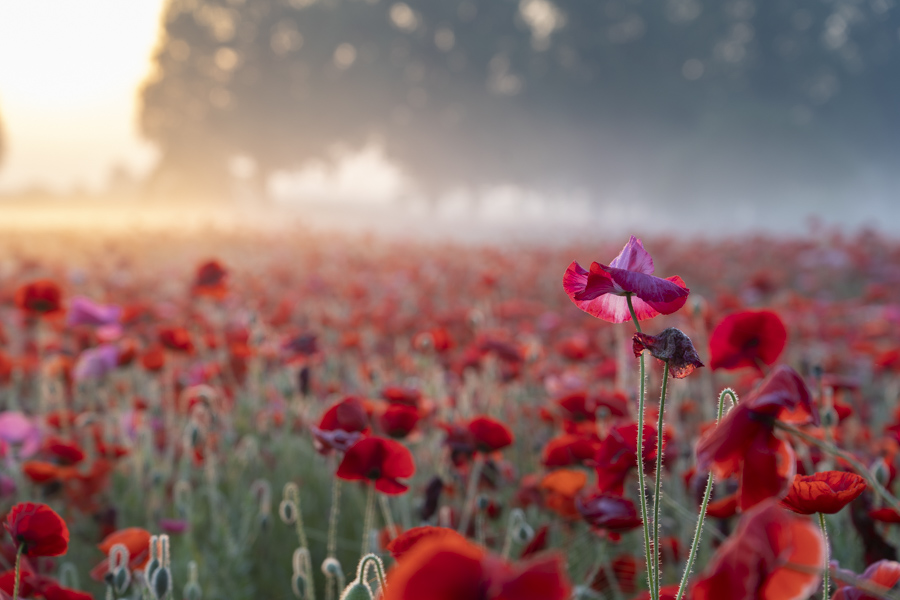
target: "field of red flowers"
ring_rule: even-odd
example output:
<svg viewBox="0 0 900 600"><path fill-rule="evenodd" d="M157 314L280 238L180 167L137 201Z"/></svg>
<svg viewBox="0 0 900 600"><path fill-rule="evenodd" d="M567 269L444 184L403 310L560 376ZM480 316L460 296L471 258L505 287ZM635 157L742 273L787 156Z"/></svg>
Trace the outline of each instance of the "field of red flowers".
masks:
<svg viewBox="0 0 900 600"><path fill-rule="evenodd" d="M0 599L207 599L406 600L721 599L900 598L898 471L900 448L900 243L869 232L776 239L602 239L588 245L456 245L341 235L206 231L194 234L5 232L0 240L0 502L6 516L0 551Z"/></svg>

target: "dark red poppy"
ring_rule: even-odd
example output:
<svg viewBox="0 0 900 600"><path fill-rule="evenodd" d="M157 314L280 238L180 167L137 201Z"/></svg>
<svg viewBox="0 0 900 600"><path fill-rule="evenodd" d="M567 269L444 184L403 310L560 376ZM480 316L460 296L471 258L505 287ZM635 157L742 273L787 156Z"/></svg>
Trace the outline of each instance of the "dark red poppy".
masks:
<svg viewBox="0 0 900 600"><path fill-rule="evenodd" d="M585 436L566 434L547 441L542 454L542 465L549 467L563 467L587 463L589 461L593 461L599 446L599 440Z"/></svg>
<svg viewBox="0 0 900 600"><path fill-rule="evenodd" d="M562 411L563 418L576 422L587 421L596 421L596 404L593 398L589 398L586 392L580 391L568 394L554 401Z"/></svg>
<svg viewBox="0 0 900 600"><path fill-rule="evenodd" d="M41 556L58 556L66 553L69 540L69 532L65 521L47 505L25 502L13 506L7 516L5 526L17 547L22 549L23 555L32 557Z"/></svg>
<svg viewBox="0 0 900 600"><path fill-rule="evenodd" d="M62 312L62 300L63 296L61 288L56 282L46 279L40 279L25 284L18 288L15 294L15 305L28 316L52 316Z"/></svg>
<svg viewBox="0 0 900 600"><path fill-rule="evenodd" d="M613 427L608 435L601 441L595 459L595 468L597 475L597 487L599 491L619 495L623 494L625 480L630 471L638 466L637 451L637 425L632 423ZM657 434L656 429L648 425L644 425L643 434L643 448L644 470L648 471L654 469L657 443Z"/></svg>
<svg viewBox="0 0 900 600"><path fill-rule="evenodd" d="M437 539L444 539L448 537L464 539L462 535L451 529L443 527L425 526L410 529L402 533L389 543L386 548L391 554L395 560L399 560L417 544L426 540Z"/></svg>
<svg viewBox="0 0 900 600"><path fill-rule="evenodd" d="M153 372L159 371L164 367L166 358L163 347L159 344L153 344L141 355L141 365L147 370Z"/></svg>
<svg viewBox="0 0 900 600"><path fill-rule="evenodd" d="M692 585L691 600L757 600L762 597L771 600L805 600L814 592L820 583L825 554L825 543L819 528L806 517L798 517L778 506L775 500L767 500L744 514L735 532L724 542L705 570Z"/></svg>
<svg viewBox="0 0 900 600"><path fill-rule="evenodd" d="M636 357L640 356L644 350L649 350L652 356L669 366L669 372L672 377L679 379L685 378L697 368L704 366L689 337L677 328L667 328L657 336L641 333L635 333L633 337L633 352Z"/></svg>
<svg viewBox="0 0 900 600"><path fill-rule="evenodd" d="M159 342L166 348L173 351L193 354L194 350L194 345L189 332L183 327L174 326L161 328L158 333Z"/></svg>
<svg viewBox="0 0 900 600"><path fill-rule="evenodd" d="M706 512L707 516L715 518L729 518L737 514L739 495L735 492L717 500L708 503Z"/></svg>
<svg viewBox="0 0 900 600"><path fill-rule="evenodd" d="M785 348L787 337L787 330L781 318L773 311L746 311L728 315L713 330L710 337L710 368L715 369L737 369L743 367L760 368L760 364L771 365L775 363Z"/></svg>
<svg viewBox="0 0 900 600"><path fill-rule="evenodd" d="M68 441L57 438L50 438L45 444L46 450L60 460L64 465L72 465L80 463L85 458L85 454L81 447L75 442Z"/></svg>
<svg viewBox="0 0 900 600"><path fill-rule="evenodd" d="M654 268L653 260L643 246L641 241L633 235L620 253L608 266L595 262L591 264L590 270L586 270L576 262L572 262L564 274L563 286L570 299L582 310L598 318L615 323L631 321L631 314L628 308L626 296L632 296L632 304L638 320L645 320L661 314L673 314L685 304L690 291L679 276L674 276L665 279L653 276Z"/></svg>
<svg viewBox="0 0 900 600"><path fill-rule="evenodd" d="M818 423L818 412L813 409L810 393L801 377L789 367L782 366L772 371L756 392L730 411L717 426L702 436L697 447L697 466L700 471L712 470L719 480L736 473L740 474L740 507L745 510L768 497L782 497L786 495L795 475L796 461L793 451L789 444L774 434L774 419L795 423Z"/></svg>
<svg viewBox="0 0 900 600"><path fill-rule="evenodd" d="M580 497L576 498L575 502L578 512L586 522L596 529L601 529L614 533L622 533L640 527L643 522L639 515L634 503L630 499L610 494L596 493L591 496L584 498Z"/></svg>
<svg viewBox="0 0 900 600"><path fill-rule="evenodd" d="M511 445L513 441L513 437L511 431L503 423L488 417L480 416L471 420L468 425L468 430L474 440L477 450L484 453L488 453L496 451Z"/></svg>
<svg viewBox="0 0 900 600"><path fill-rule="evenodd" d="M210 260L200 265L197 270L192 290L195 295L217 298L223 298L227 293L227 281L228 273L218 260Z"/></svg>
<svg viewBox="0 0 900 600"><path fill-rule="evenodd" d="M525 558L539 553L545 550L548 546L549 528L547 525L542 525L535 533L532 539L522 550L520 554L520 558Z"/></svg>
<svg viewBox="0 0 900 600"><path fill-rule="evenodd" d="M447 536L439 539L426 540L417 545L389 572L384 600L473 600L566 600L571 592L562 558L554 555L541 557L519 564L510 564L500 558L489 555L484 549L465 540Z"/></svg>
<svg viewBox="0 0 900 600"><path fill-rule="evenodd" d="M410 434L418 422L420 418L419 410L415 407L401 404L392 404L381 414L379 421L382 429L389 437L396 438L403 438Z"/></svg>
<svg viewBox="0 0 900 600"><path fill-rule="evenodd" d="M381 394L384 399L393 404L402 404L410 406L418 406L422 396L421 392L415 389L398 386L388 386L383 389Z"/></svg>
<svg viewBox="0 0 900 600"><path fill-rule="evenodd" d="M825 471L808 476L796 475L787 496L781 501L781 505L799 514L811 514L818 513L833 514L838 512L864 492L867 484L864 478L853 473L838 471Z"/></svg>
<svg viewBox="0 0 900 600"><path fill-rule="evenodd" d="M900 563L889 560L881 560L869 566L862 575L857 578L866 584L866 591L851 585L841 587L834 595L831 600L881 600L900 583ZM839 586L841 585L841 580L836 578Z"/></svg>
<svg viewBox="0 0 900 600"><path fill-rule="evenodd" d="M362 439L347 450L338 468L336 475L344 480L367 480L373 482L376 490L389 495L403 494L409 487L397 479L411 477L415 471L415 466L411 452L403 445L393 440L376 437L369 437Z"/></svg>

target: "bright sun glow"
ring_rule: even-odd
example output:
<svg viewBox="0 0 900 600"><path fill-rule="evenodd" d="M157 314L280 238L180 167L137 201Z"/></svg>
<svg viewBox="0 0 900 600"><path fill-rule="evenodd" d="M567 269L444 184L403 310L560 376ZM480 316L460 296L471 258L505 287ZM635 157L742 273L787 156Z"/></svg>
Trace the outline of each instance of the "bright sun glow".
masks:
<svg viewBox="0 0 900 600"><path fill-rule="evenodd" d="M0 3L0 111L6 131L7 158L0 172L0 190L14 190L36 183L63 191L77 184L92 188L102 187L112 164L122 164L135 171L145 170L153 161L153 152L137 136L135 122L137 87L149 71L151 54L156 41L163 0L15 0Z"/></svg>

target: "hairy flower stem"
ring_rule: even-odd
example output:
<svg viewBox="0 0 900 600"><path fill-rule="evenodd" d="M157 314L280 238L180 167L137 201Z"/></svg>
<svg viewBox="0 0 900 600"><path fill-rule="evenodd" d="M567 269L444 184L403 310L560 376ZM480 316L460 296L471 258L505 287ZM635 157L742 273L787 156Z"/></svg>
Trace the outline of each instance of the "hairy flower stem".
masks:
<svg viewBox="0 0 900 600"><path fill-rule="evenodd" d="M845 461L861 476L867 481L868 485L894 509L900 512L900 501L882 485L871 471L851 454L838 448L834 445L810 435L795 427L781 421L776 420L774 426L795 436L811 445L815 446Z"/></svg>
<svg viewBox="0 0 900 600"><path fill-rule="evenodd" d="M368 488L362 539L362 547L361 556L366 556L369 552L369 533L373 526L375 503L375 488L373 483L369 483Z"/></svg>
<svg viewBox="0 0 900 600"><path fill-rule="evenodd" d="M819 521L825 544L825 560L823 572L823 600L827 600L829 597L829 541L824 513L818 513Z"/></svg>
<svg viewBox="0 0 900 600"><path fill-rule="evenodd" d="M645 479L643 469L643 457L644 453L643 442L644 409L645 397L645 362L644 353L640 354L640 384L637 431L637 446L638 450L637 467L639 482L639 495L644 541L645 559L647 567L647 577L651 600L658 600L658 588L654 576L653 562L651 562L650 533L649 527ZM626 299L633 321L638 333L643 333L632 304L631 294L627 294Z"/></svg>
<svg viewBox="0 0 900 600"><path fill-rule="evenodd" d="M461 519L457 531L465 536L467 532L475 506L478 485L484 465L485 459L481 452L475 456L471 470Z"/></svg>
<svg viewBox="0 0 900 600"><path fill-rule="evenodd" d="M676 597L676 600L681 600L686 590L687 584L691 574L694 562L696 557L700 539L704 524L705 517L713 486L713 474L709 472L705 490L690 551ZM732 408L736 405L738 401L737 396L733 390L727 388L720 393L717 410L717 423L722 420L724 405L724 401L727 394L731 396Z"/></svg>
<svg viewBox="0 0 900 600"><path fill-rule="evenodd" d="M659 544L660 534L660 510L661 476L663 453L663 438L664 412L667 388L667 381L669 377L669 365L667 361L664 366L657 430L657 453L655 479L653 527L654 531L653 547L654 557L655 579L657 583L661 582L661 553Z"/></svg>
<svg viewBox="0 0 900 600"><path fill-rule="evenodd" d="M387 495L381 494L379 496L379 503L384 521L388 532L388 537L391 542L397 537L396 526L392 514L389 502Z"/></svg>
<svg viewBox="0 0 900 600"><path fill-rule="evenodd" d="M14 584L13 593L13 600L18 600L18 593L20 582L20 560L23 553L24 547L24 543L21 543L18 549L16 554L15 569Z"/></svg>

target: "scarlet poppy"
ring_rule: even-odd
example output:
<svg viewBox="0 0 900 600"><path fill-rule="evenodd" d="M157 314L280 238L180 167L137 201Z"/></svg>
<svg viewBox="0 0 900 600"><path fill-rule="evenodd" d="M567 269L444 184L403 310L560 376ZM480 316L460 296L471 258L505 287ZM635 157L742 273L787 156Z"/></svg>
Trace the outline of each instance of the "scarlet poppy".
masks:
<svg viewBox="0 0 900 600"><path fill-rule="evenodd" d="M25 556L58 556L66 553L69 540L69 532L65 521L47 505L25 502L13 506L7 516L5 527L16 545Z"/></svg>
<svg viewBox="0 0 900 600"><path fill-rule="evenodd" d="M731 410L715 428L705 433L697 444L697 468L703 471L711 468L718 478L723 479L735 473L740 473L740 506L744 510L769 497L786 495L795 475L796 463L795 456L789 444L774 434L774 419L797 423L818 423L818 412L813 409L810 392L800 376L789 367L781 366L772 372L753 395Z"/></svg>
<svg viewBox="0 0 900 600"><path fill-rule="evenodd" d="M866 482L864 478L853 473L838 471L825 471L808 476L796 475L787 496L781 502L782 506L800 514L811 514L818 513L833 514L838 512L864 492L866 488Z"/></svg>
<svg viewBox="0 0 900 600"><path fill-rule="evenodd" d="M337 470L337 477L347 480L367 480L374 483L375 489L383 493L392 495L401 494L408 490L408 486L397 480L410 477L415 473L415 466L411 452L403 445L393 440L373 436L362 439L347 450Z"/></svg>
<svg viewBox="0 0 900 600"><path fill-rule="evenodd" d="M575 502L577 494L583 489L587 482L587 475L583 471L571 469L557 469L544 476L540 484L540 488L543 493L545 506L554 512L567 519L576 519L579 515Z"/></svg>
<svg viewBox="0 0 900 600"><path fill-rule="evenodd" d="M549 440L545 446L542 455L542 465L550 467L562 467L583 464L594 459L599 443L595 439L585 436L566 434Z"/></svg>
<svg viewBox="0 0 900 600"><path fill-rule="evenodd" d="M787 337L787 330L780 317L772 311L745 311L726 316L714 329L710 336L710 368L731 370L746 367L760 368L760 364L771 365L775 363L785 348Z"/></svg>
<svg viewBox="0 0 900 600"><path fill-rule="evenodd" d="M615 323L622 323L631 320L631 314L628 308L627 296L632 296L632 304L638 320L645 320L661 314L673 314L685 304L689 291L679 276L665 278L653 277L654 267L653 261L640 240L632 236L620 253L608 266L596 262L592 263L589 271L573 261L567 269L563 279L563 286L570 299L582 310L598 318Z"/></svg>
<svg viewBox="0 0 900 600"><path fill-rule="evenodd" d="M511 431L502 423L488 417L480 416L471 420L468 425L468 430L474 440L477 450L484 453L488 453L496 451L511 445L513 441L513 437Z"/></svg>
<svg viewBox="0 0 900 600"><path fill-rule="evenodd" d="M597 487L599 491L622 495L624 491L624 482L629 472L638 465L637 450L637 425L633 423L613 427L600 444L595 459L595 468L597 475ZM643 432L643 467L645 471L652 470L655 461L657 442L657 434L656 429L648 425L644 425Z"/></svg>
<svg viewBox="0 0 900 600"><path fill-rule="evenodd" d="M199 296L206 296L219 299L223 298L227 293L227 279L228 273L218 260L210 260L201 264L197 270L193 287L193 294Z"/></svg>
<svg viewBox="0 0 900 600"><path fill-rule="evenodd" d="M25 284L18 288L15 294L15 302L17 307L29 316L51 316L62 312L62 290L56 282L46 279L40 279Z"/></svg>
<svg viewBox="0 0 900 600"><path fill-rule="evenodd" d="M510 564L500 558L489 555L484 549L465 540L447 536L423 541L415 546L388 574L384 600L418 600L425 598L436 600L562 600L569 598L570 586L566 577L562 559L557 556L546 556L518 564Z"/></svg>
<svg viewBox="0 0 900 600"><path fill-rule="evenodd" d="M319 453L326 454L333 450L345 451L359 440L369 429L369 419L362 402L356 397L348 396L330 407L323 415L318 425L311 427L314 437L314 446Z"/></svg>
<svg viewBox="0 0 900 600"><path fill-rule="evenodd" d="M188 331L183 327L174 326L161 328L158 333L159 342L166 348L178 352L183 352L189 354L193 354L194 350L194 344Z"/></svg>
<svg viewBox="0 0 900 600"><path fill-rule="evenodd" d="M636 358L645 350L649 350L651 355L663 363L668 364L670 375L677 379L685 378L693 372L696 368L704 366L689 337L676 328L668 328L656 336L636 332L633 337L633 352Z"/></svg>
<svg viewBox="0 0 900 600"><path fill-rule="evenodd" d="M900 583L900 563L890 560L879 560L868 567L862 575L856 578L867 584L865 589L861 589L854 586L844 586L837 591L831 600L880 600Z"/></svg>
<svg viewBox="0 0 900 600"><path fill-rule="evenodd" d="M402 404L391 404L381 415L379 420L382 429L389 437L396 438L404 438L414 429L420 418L419 410L415 407Z"/></svg>
<svg viewBox="0 0 900 600"><path fill-rule="evenodd" d="M744 514L735 532L722 545L704 572L693 585L691 595L692 600L719 600L725 598L732 600L805 600L818 587L826 548L821 532L808 518L796 516L779 507L773 499L758 505Z"/></svg>

